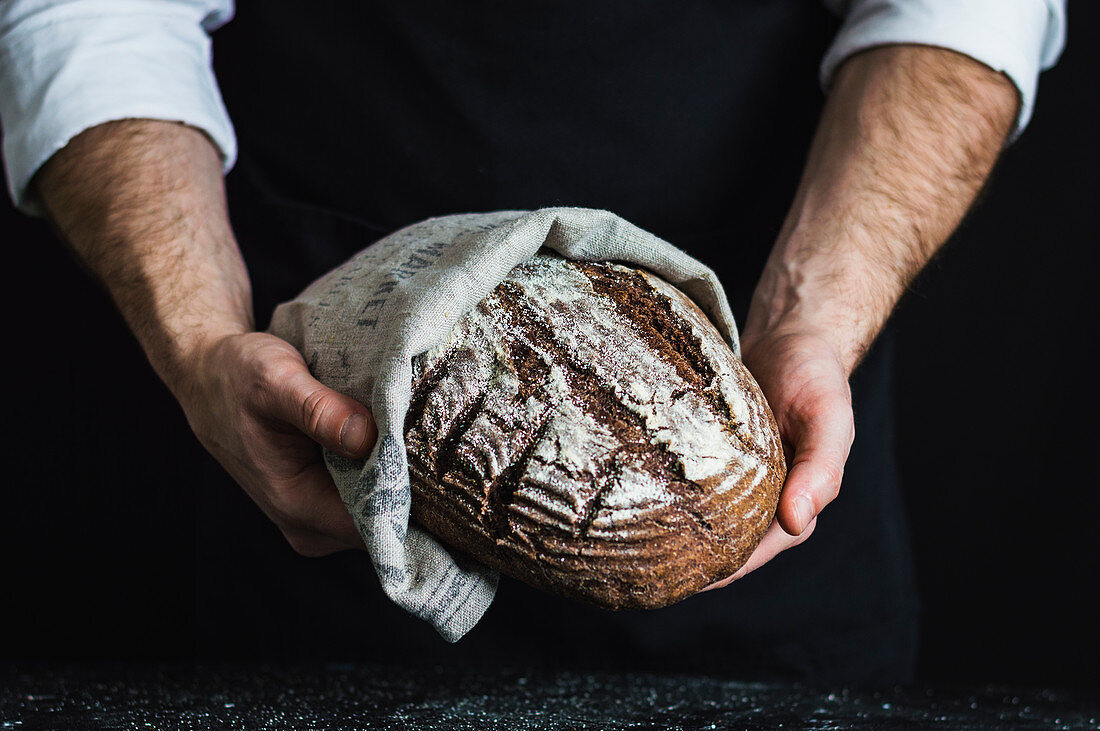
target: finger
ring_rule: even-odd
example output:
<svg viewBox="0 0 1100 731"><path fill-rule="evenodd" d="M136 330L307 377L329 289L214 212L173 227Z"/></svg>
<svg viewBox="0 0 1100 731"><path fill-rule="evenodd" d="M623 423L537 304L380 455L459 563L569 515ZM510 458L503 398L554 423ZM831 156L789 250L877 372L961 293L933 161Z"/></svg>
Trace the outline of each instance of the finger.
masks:
<svg viewBox="0 0 1100 731"><path fill-rule="evenodd" d="M366 456L373 447L377 436L377 429L370 411L357 401L325 386L311 376L304 364L293 370L289 377L284 376L276 388L273 416L293 426L327 449L347 457L358 458Z"/></svg>
<svg viewBox="0 0 1100 731"><path fill-rule="evenodd" d="M289 543L296 552L306 556L319 556L352 548L365 549L362 538L324 464L319 462L310 466L279 490L280 497L281 528Z"/></svg>
<svg viewBox="0 0 1100 731"><path fill-rule="evenodd" d="M743 566L731 576L707 586L702 591L723 588L733 582L742 578L767 563L780 553L801 544L811 536L818 522L815 516L800 534L796 536L790 535L774 521L763 539Z"/></svg>
<svg viewBox="0 0 1100 731"><path fill-rule="evenodd" d="M780 553L803 543L812 535L817 523L816 516L809 521L804 530L797 536L789 535L778 523L773 522L760 544L742 567L731 577L731 581L739 579L764 565Z"/></svg>
<svg viewBox="0 0 1100 731"><path fill-rule="evenodd" d="M854 439L854 425L851 406L845 398L837 397L818 400L802 420L794 441L794 455L777 511L777 520L785 531L794 537L803 533L817 514L838 495L842 481L844 466Z"/></svg>

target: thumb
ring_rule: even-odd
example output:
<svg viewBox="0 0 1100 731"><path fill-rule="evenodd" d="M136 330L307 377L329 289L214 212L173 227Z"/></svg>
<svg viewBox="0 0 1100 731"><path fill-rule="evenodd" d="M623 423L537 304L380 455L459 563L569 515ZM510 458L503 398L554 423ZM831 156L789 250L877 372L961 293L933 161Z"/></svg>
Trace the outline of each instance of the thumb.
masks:
<svg viewBox="0 0 1100 731"><path fill-rule="evenodd" d="M802 534L815 518L839 493L845 464L854 438L854 427L851 406L843 399L821 399L802 420L795 442L793 459L781 497L777 517L781 526L788 534L796 536Z"/></svg>
<svg viewBox="0 0 1100 731"><path fill-rule="evenodd" d="M303 365L300 370L284 380L275 398L275 417L293 426L324 447L336 453L353 458L365 457L373 447L377 436L377 429L370 411L357 401L325 386L315 379Z"/></svg>

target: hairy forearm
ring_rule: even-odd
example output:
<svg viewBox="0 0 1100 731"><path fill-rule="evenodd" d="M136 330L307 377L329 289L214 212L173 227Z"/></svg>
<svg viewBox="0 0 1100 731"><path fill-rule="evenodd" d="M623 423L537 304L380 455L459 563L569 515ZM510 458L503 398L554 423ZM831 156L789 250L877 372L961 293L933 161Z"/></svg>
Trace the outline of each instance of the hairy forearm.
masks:
<svg viewBox="0 0 1100 731"><path fill-rule="evenodd" d="M214 145L200 132L180 124L148 120L127 120L101 125L81 133L46 163L33 181L51 219L79 257L104 284L159 375L176 391L182 366L206 341L252 329L251 296L247 273L228 222L220 163Z"/></svg>
<svg viewBox="0 0 1100 731"><path fill-rule="evenodd" d="M94 274L104 283L153 365L179 402L197 438L280 529L294 548L306 556L364 547L356 527L322 461L318 445L348 457L363 459L374 445L376 432L368 409L313 379L300 353L289 344L269 334L254 332L248 275L228 222L220 163L215 148L201 132L176 123L130 120L97 126L76 137L44 166L34 182L53 222Z"/></svg>
<svg viewBox="0 0 1100 731"><path fill-rule="evenodd" d="M814 139L800 187L754 297L744 336L750 342L761 333L813 331L829 339L847 372L855 367L913 277L958 226L992 169L1015 119L1018 101L1012 82L975 61L952 51L918 46L891 46L868 51L849 59L838 71Z"/></svg>

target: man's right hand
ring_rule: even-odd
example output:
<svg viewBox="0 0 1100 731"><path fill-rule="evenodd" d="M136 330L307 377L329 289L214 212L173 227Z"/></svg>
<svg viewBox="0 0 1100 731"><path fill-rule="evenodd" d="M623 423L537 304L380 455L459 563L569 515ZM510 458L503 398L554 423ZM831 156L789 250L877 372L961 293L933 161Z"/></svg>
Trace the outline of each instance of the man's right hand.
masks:
<svg viewBox="0 0 1100 731"><path fill-rule="evenodd" d="M254 329L249 277L229 224L220 161L215 147L202 132L173 122L134 119L107 123L82 132L52 157L37 174L33 185L54 224L108 291L157 373L180 402L197 437L281 530L293 548L304 555L317 556L363 545L324 465L319 444L350 457L364 457L374 444L375 426L367 408L313 380L301 356L290 344Z"/></svg>
<svg viewBox="0 0 1100 731"><path fill-rule="evenodd" d="M318 444L347 457L364 458L376 440L376 428L370 412L358 402L324 386L312 377L298 351L281 339L268 334L255 332L224 337L205 347L174 390L197 437L281 531L295 551L306 556L319 556L364 545L322 459Z"/></svg>

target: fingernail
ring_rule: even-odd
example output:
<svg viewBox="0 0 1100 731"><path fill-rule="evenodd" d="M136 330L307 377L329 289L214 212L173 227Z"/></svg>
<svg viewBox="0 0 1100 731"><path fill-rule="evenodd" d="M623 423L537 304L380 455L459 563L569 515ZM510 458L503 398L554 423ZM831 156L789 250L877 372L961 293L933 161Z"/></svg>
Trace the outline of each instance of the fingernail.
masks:
<svg viewBox="0 0 1100 731"><path fill-rule="evenodd" d="M340 444L347 453L352 454L358 453L364 445L367 431L367 421L364 415L357 413L351 416L345 421L340 434Z"/></svg>
<svg viewBox="0 0 1100 731"><path fill-rule="evenodd" d="M795 504L795 514L800 534L805 529L813 518L814 510L813 504L809 497L804 495L797 498Z"/></svg>

